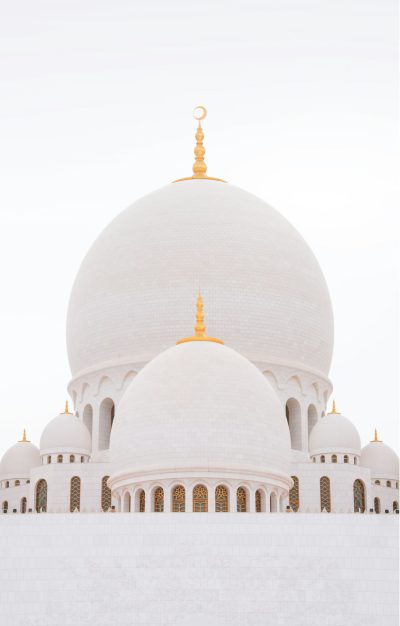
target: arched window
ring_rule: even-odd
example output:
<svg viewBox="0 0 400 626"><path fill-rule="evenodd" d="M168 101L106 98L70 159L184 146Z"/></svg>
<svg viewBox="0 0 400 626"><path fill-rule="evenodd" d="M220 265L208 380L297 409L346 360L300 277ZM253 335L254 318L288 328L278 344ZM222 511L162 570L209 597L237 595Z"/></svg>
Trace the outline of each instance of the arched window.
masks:
<svg viewBox="0 0 400 626"><path fill-rule="evenodd" d="M358 461L357 462L357 457L354 457L354 464L357 465Z"/></svg>
<svg viewBox="0 0 400 626"><path fill-rule="evenodd" d="M63 455L59 454L57 457L57 463L63 463Z"/></svg>
<svg viewBox="0 0 400 626"><path fill-rule="evenodd" d="M229 508L228 507L228 492L227 488L223 485L218 485L215 489L215 512L228 512Z"/></svg>
<svg viewBox="0 0 400 626"><path fill-rule="evenodd" d="M185 512L185 488L181 485L177 485L179 486L174 487L172 497L172 512Z"/></svg>
<svg viewBox="0 0 400 626"><path fill-rule="evenodd" d="M335 454L331 456L331 462L333 463L337 463L337 455Z"/></svg>
<svg viewBox="0 0 400 626"><path fill-rule="evenodd" d="M318 420L318 414L316 408L312 403L308 408L308 434L309 436L311 432Z"/></svg>
<svg viewBox="0 0 400 626"><path fill-rule="evenodd" d="M314 457L312 459L314 464L315 462L316 464L316 457Z"/></svg>
<svg viewBox="0 0 400 626"><path fill-rule="evenodd" d="M157 512L163 512L164 510L164 492L162 487L159 487L155 489L154 494L154 511Z"/></svg>
<svg viewBox="0 0 400 626"><path fill-rule="evenodd" d="M106 398L100 403L99 414L99 450L103 450L109 448L110 437L111 429L114 417L115 409L113 400L110 398Z"/></svg>
<svg viewBox="0 0 400 626"><path fill-rule="evenodd" d="M9 481L6 481L5 486L7 488L9 488L10 484Z"/></svg>
<svg viewBox="0 0 400 626"><path fill-rule="evenodd" d="M111 505L111 491L107 484L107 482L109 478L109 476L105 476L102 478L101 485L101 507L104 512L108 511L110 509Z"/></svg>
<svg viewBox="0 0 400 626"><path fill-rule="evenodd" d="M323 455L320 456L320 461L321 463L325 463L325 456Z"/></svg>
<svg viewBox="0 0 400 626"><path fill-rule="evenodd" d="M300 503L299 500L299 481L298 477L294 476L292 476L293 483L293 487L290 489L289 494L289 504L293 511L297 512L299 508Z"/></svg>
<svg viewBox="0 0 400 626"><path fill-rule="evenodd" d="M393 501L393 512L396 512L399 508L398 502L397 501Z"/></svg>
<svg viewBox="0 0 400 626"><path fill-rule="evenodd" d="M141 490L139 494L139 512L145 512L145 494L144 490Z"/></svg>
<svg viewBox="0 0 400 626"><path fill-rule="evenodd" d="M299 402L294 398L290 398L286 404L286 416L290 432L291 442L291 446L293 449L300 450L302 449L301 432L301 408Z"/></svg>
<svg viewBox="0 0 400 626"><path fill-rule="evenodd" d="M125 492L122 503L122 511L125 512L130 512L131 510L131 497L129 492Z"/></svg>
<svg viewBox="0 0 400 626"><path fill-rule="evenodd" d="M353 488L354 512L365 512L365 489L364 485L362 481L358 479L354 480Z"/></svg>
<svg viewBox="0 0 400 626"><path fill-rule="evenodd" d="M80 462L83 463L84 463L84 456L81 456L80 458Z"/></svg>
<svg viewBox="0 0 400 626"><path fill-rule="evenodd" d="M193 512L208 512L208 493L207 488L203 485L196 485L193 490Z"/></svg>
<svg viewBox="0 0 400 626"><path fill-rule="evenodd" d="M327 512L331 512L331 500L330 485L330 481L328 477L324 476L320 478L320 505L321 511L326 510Z"/></svg>
<svg viewBox="0 0 400 626"><path fill-rule="evenodd" d="M47 463L50 464L51 464L51 456L49 456L51 455L47 456Z"/></svg>
<svg viewBox="0 0 400 626"><path fill-rule="evenodd" d="M2 504L2 511L3 513L7 513L8 511L8 502L6 501L5 500Z"/></svg>
<svg viewBox="0 0 400 626"><path fill-rule="evenodd" d="M262 495L260 490L256 490L255 495L255 504L256 512L262 512Z"/></svg>
<svg viewBox="0 0 400 626"><path fill-rule="evenodd" d="M277 512L277 497L275 493L273 491L270 496L270 512Z"/></svg>
<svg viewBox="0 0 400 626"><path fill-rule="evenodd" d="M236 499L237 497L237 512L246 512L247 510L247 502L246 491L243 487L239 487L237 490Z"/></svg>
<svg viewBox="0 0 400 626"><path fill-rule="evenodd" d="M24 514L27 510L27 501L26 497L24 497L21 499L20 506L20 512Z"/></svg>
<svg viewBox="0 0 400 626"><path fill-rule="evenodd" d="M75 455L70 455L70 463L74 463L75 461Z"/></svg>
<svg viewBox="0 0 400 626"><path fill-rule="evenodd" d="M37 513L43 512L47 512L47 483L45 479L40 479L36 486L36 491L35 508Z"/></svg>
<svg viewBox="0 0 400 626"><path fill-rule="evenodd" d="M74 512L76 510L80 511L80 502L81 482L80 478L76 476L71 478L70 487L70 512Z"/></svg>
<svg viewBox="0 0 400 626"><path fill-rule="evenodd" d="M380 499L377 497L375 497L374 500L374 509L375 513L379 514L381 509L380 504Z"/></svg>
<svg viewBox="0 0 400 626"><path fill-rule="evenodd" d="M15 486L20 486L20 480L15 480Z"/></svg>
<svg viewBox="0 0 400 626"><path fill-rule="evenodd" d="M93 414L93 410L91 405L89 404L84 407L82 419L84 424L85 424L88 429L90 433L91 436L92 434Z"/></svg>
<svg viewBox="0 0 400 626"><path fill-rule="evenodd" d="M348 464L349 463L349 459L348 455L344 455L344 463Z"/></svg>
<svg viewBox="0 0 400 626"><path fill-rule="evenodd" d="M387 487L391 487L391 481L386 481L386 485Z"/></svg>
<svg viewBox="0 0 400 626"><path fill-rule="evenodd" d="M380 480L375 480L375 485L380 485L380 483L381 485Z"/></svg>

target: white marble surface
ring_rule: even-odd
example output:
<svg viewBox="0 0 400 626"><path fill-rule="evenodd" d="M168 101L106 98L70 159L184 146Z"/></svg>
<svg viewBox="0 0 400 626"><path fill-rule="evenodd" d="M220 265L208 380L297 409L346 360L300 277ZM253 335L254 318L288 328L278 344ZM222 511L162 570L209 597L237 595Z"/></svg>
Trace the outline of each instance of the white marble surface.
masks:
<svg viewBox="0 0 400 626"><path fill-rule="evenodd" d="M9 626L123 626L131 625L220 626L397 626L397 567L398 517L393 515L287 514L199 514L185 515L157 513L143 516L139 514L82 514L4 515L0 517L0 590L1 624Z"/></svg>

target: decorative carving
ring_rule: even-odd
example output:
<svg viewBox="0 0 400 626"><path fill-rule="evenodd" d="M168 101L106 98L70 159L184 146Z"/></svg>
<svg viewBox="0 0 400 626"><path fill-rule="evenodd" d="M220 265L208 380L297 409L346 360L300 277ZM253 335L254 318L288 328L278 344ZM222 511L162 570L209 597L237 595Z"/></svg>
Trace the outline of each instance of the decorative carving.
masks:
<svg viewBox="0 0 400 626"><path fill-rule="evenodd" d="M246 512L247 508L247 498L245 489L243 487L239 487L237 490L237 512Z"/></svg>
<svg viewBox="0 0 400 626"><path fill-rule="evenodd" d="M331 502L330 485L330 481L328 477L325 476L320 478L320 499L321 511L326 510L327 512L331 512Z"/></svg>
<svg viewBox="0 0 400 626"><path fill-rule="evenodd" d="M299 481L298 477L294 476L292 476L293 483L294 483L292 488L290 489L289 494L289 504L293 511L297 512L299 508L300 504L299 497Z"/></svg>
<svg viewBox="0 0 400 626"><path fill-rule="evenodd" d="M164 510L164 492L162 488L158 486L154 492L154 511L157 512L163 512Z"/></svg>
<svg viewBox="0 0 400 626"><path fill-rule="evenodd" d="M215 490L215 512L228 512L228 491L226 487L222 485L218 485Z"/></svg>
<svg viewBox="0 0 400 626"><path fill-rule="evenodd" d="M203 485L196 485L193 490L193 512L208 512L208 493L207 488Z"/></svg>
<svg viewBox="0 0 400 626"><path fill-rule="evenodd" d="M354 512L365 512L365 490L364 485L362 481L357 478L354 482L353 486L354 508Z"/></svg>
<svg viewBox="0 0 400 626"><path fill-rule="evenodd" d="M40 479L36 486L36 503L35 508L38 513L47 511L47 483L45 479Z"/></svg>
<svg viewBox="0 0 400 626"><path fill-rule="evenodd" d="M80 477L75 476L71 479L70 488L70 512L74 512L76 510L80 511L80 502L81 482Z"/></svg>
<svg viewBox="0 0 400 626"><path fill-rule="evenodd" d="M111 491L107 484L107 482L109 478L109 476L105 476L102 478L101 487L101 507L104 512L108 511L110 509L111 505Z"/></svg>
<svg viewBox="0 0 400 626"><path fill-rule="evenodd" d="M181 485L179 485L174 488L173 492L172 501L172 508L173 512L185 512L185 488Z"/></svg>

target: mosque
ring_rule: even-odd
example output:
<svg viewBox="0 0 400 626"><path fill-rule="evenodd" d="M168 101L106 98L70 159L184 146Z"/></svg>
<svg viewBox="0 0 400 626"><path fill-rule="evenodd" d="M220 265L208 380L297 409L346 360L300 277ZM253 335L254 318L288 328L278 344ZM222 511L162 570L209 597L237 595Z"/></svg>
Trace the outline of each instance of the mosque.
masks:
<svg viewBox="0 0 400 626"><path fill-rule="evenodd" d="M234 596L217 612L218 598L190 615L179 597L166 619L132 598L130 609L143 618L137 624L333 624L395 624L395 522L399 509L399 460L394 451L375 434L364 446L354 425L331 400L333 389L329 376L333 346L333 313L328 289L316 257L298 232L281 214L257 197L207 173L202 123L207 110L198 106L193 176L180 179L136 201L112 221L97 238L82 263L71 292L67 320L67 344L72 376L68 386L70 401L45 427L37 447L25 435L3 455L0 465L1 519L6 518L5 550L11 550L13 532L24 533L25 551L31 552L29 537L38 536L47 555L41 524L52 547L58 535L76 536L81 550L93 519L92 531L104 527L105 546L123 535L125 547L140 536L142 543L131 547L135 559L162 535L164 550L188 538L185 550L189 561L190 537L202 535L203 547L196 559L211 558L204 567L220 581L225 569L207 551L229 541L233 530L241 535L241 551L270 590L258 596L254 620L241 621ZM321 620L321 609L300 620L294 597L290 614L283 609L268 615L263 602L283 602L280 589L273 588L271 561L258 562L250 541L258 536L258 546L277 545L288 589L296 590L300 582L291 577L299 536L310 538L304 559L314 557L303 578L318 572L320 594L324 595L330 574L320 568L320 556L327 545L344 560L353 548L342 537L350 527L354 542L367 541L352 554L343 592L357 582L381 612L360 613L361 600L345 600L346 621ZM114 608L120 621L109 621L92 607L83 621L57 616L42 597L42 611L54 617L34 622L30 599L25 613L9 613L8 624L129 624L123 608ZM371 565L370 543L381 546L387 567ZM246 573L242 567L236 589L246 588ZM182 568L172 558L170 581ZM157 581L160 568L152 560ZM189 583L181 577L179 590ZM228 545L229 558L236 551Z"/></svg>

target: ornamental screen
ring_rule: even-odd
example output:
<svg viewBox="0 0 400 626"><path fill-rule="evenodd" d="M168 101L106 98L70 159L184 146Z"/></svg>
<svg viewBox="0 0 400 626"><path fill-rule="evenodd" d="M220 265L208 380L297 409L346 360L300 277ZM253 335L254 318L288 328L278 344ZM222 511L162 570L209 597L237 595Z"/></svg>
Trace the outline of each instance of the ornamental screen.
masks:
<svg viewBox="0 0 400 626"><path fill-rule="evenodd" d="M289 494L289 504L293 511L297 512L299 508L299 481L298 477L294 476L292 476L293 483L293 487L290 489Z"/></svg>
<svg viewBox="0 0 400 626"><path fill-rule="evenodd" d="M36 501L35 508L38 513L47 511L47 484L46 480L42 479L37 482L36 488Z"/></svg>
<svg viewBox="0 0 400 626"><path fill-rule="evenodd" d="M110 509L111 505L111 491L107 484L107 482L109 478L109 476L105 476L102 478L101 487L101 507L104 512L108 511Z"/></svg>
<svg viewBox="0 0 400 626"><path fill-rule="evenodd" d="M203 485L196 485L193 490L193 512L208 512L208 493L207 488Z"/></svg>
<svg viewBox="0 0 400 626"><path fill-rule="evenodd" d="M364 485L361 480L357 479L354 481L353 488L354 508L354 512L365 512L365 490Z"/></svg>
<svg viewBox="0 0 400 626"><path fill-rule="evenodd" d="M172 503L172 508L173 512L185 512L185 487L179 485L174 488L173 492Z"/></svg>
<svg viewBox="0 0 400 626"><path fill-rule="evenodd" d="M255 502L256 512L262 512L262 504L261 491L259 490L257 490L255 494Z"/></svg>
<svg viewBox="0 0 400 626"><path fill-rule="evenodd" d="M163 488L159 487L155 489L154 496L154 511L157 512L163 512L164 510L164 493Z"/></svg>
<svg viewBox="0 0 400 626"><path fill-rule="evenodd" d="M70 512L79 511L80 509L80 502L81 482L80 477L75 476L71 479L70 488Z"/></svg>
<svg viewBox="0 0 400 626"><path fill-rule="evenodd" d="M244 488L240 486L237 490L237 512L246 512L247 508L246 496L246 492Z"/></svg>
<svg viewBox="0 0 400 626"><path fill-rule="evenodd" d="M330 481L328 477L325 476L320 478L320 503L321 511L326 510L327 512L331 512L331 502L330 485Z"/></svg>
<svg viewBox="0 0 400 626"><path fill-rule="evenodd" d="M218 485L215 490L215 512L228 512L228 492L227 488L223 485Z"/></svg>

